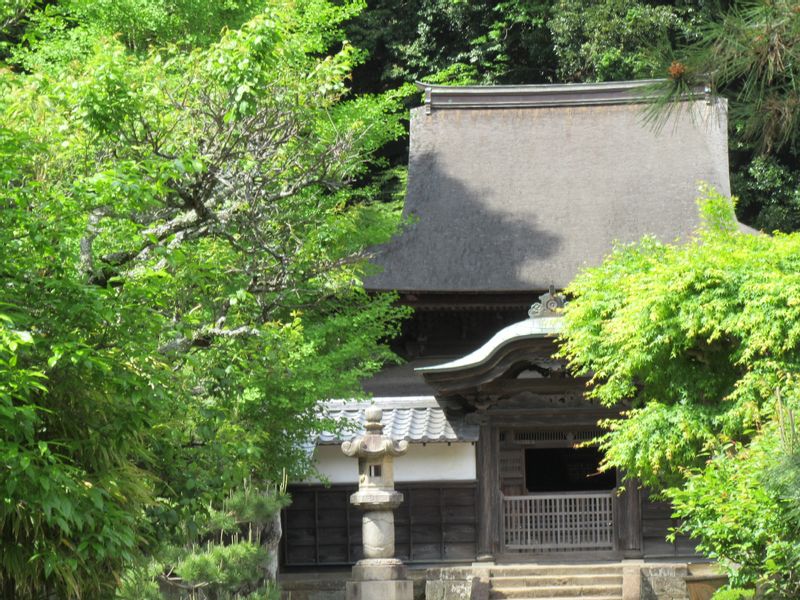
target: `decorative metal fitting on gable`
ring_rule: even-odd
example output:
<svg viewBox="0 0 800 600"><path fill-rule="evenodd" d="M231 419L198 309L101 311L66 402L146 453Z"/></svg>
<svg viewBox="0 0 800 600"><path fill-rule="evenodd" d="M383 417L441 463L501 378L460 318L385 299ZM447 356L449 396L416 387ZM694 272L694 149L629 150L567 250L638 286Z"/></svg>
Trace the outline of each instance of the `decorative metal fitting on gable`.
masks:
<svg viewBox="0 0 800 600"><path fill-rule="evenodd" d="M548 292L539 297L539 302L534 303L528 311L528 317L533 318L559 316L566 304L566 300L563 294L555 292L555 288L551 285Z"/></svg>

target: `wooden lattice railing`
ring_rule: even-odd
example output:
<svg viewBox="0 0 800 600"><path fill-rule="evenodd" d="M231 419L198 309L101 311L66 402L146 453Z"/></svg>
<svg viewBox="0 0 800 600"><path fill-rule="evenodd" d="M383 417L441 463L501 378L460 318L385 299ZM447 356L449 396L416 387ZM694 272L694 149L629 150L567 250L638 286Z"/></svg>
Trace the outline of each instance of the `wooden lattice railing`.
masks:
<svg viewBox="0 0 800 600"><path fill-rule="evenodd" d="M506 551L536 551L540 552L614 550L613 491L604 492L540 493L522 496L503 496L503 537Z"/></svg>

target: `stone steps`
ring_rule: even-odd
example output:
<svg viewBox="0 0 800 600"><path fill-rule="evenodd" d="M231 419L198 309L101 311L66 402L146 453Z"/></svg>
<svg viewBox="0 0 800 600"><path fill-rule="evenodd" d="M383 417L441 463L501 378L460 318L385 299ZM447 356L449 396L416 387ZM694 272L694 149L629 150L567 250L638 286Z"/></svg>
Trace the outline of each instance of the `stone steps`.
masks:
<svg viewBox="0 0 800 600"><path fill-rule="evenodd" d="M587 586L565 585L560 586L518 587L503 588L492 586L490 598L494 599L519 598L541 598L580 599L603 597L621 599L622 586Z"/></svg>
<svg viewBox="0 0 800 600"><path fill-rule="evenodd" d="M574 597L582 600L619 600L623 597L619 594L615 594L608 596L586 596ZM514 600L565 600L565 596L544 597L533 596L529 597L514 597ZM502 596L492 596L492 598L505 598Z"/></svg>
<svg viewBox="0 0 800 600"><path fill-rule="evenodd" d="M534 565L511 565L490 567L490 599L495 600L507 599L520 600L621 600L623 583L622 569L619 564L538 564Z"/></svg>
<svg viewBox="0 0 800 600"><path fill-rule="evenodd" d="M506 575L571 575L612 574L622 574L622 566L618 563L562 564L537 563L539 564L527 564L497 565L490 567L490 577Z"/></svg>
<svg viewBox="0 0 800 600"><path fill-rule="evenodd" d="M582 574L578 575L570 574L520 575L508 575L493 577L492 580L493 584L499 587L528 587L551 586L580 585L622 585L622 573L616 574Z"/></svg>

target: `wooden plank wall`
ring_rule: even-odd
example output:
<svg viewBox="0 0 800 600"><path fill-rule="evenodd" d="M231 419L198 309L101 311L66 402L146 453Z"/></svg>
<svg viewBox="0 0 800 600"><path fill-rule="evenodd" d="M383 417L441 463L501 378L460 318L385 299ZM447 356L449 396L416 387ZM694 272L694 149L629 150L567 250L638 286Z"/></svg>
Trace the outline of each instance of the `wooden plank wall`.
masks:
<svg viewBox="0 0 800 600"><path fill-rule="evenodd" d="M670 503L653 499L647 491L642 490L642 533L643 553L645 558L684 557L697 555L695 543L686 536L676 536L675 542L668 542L666 538L671 528L678 526L680 521L672 517L672 509Z"/></svg>
<svg viewBox="0 0 800 600"><path fill-rule="evenodd" d="M395 512L396 556L407 562L468 561L476 557L477 526L475 482L398 483L397 489L404 494L404 502ZM350 565L361 559L361 511L349 505L349 496L357 490L355 484L325 487L320 485L296 485L289 488L293 501L282 514L284 531L281 561L284 567L332 565Z"/></svg>

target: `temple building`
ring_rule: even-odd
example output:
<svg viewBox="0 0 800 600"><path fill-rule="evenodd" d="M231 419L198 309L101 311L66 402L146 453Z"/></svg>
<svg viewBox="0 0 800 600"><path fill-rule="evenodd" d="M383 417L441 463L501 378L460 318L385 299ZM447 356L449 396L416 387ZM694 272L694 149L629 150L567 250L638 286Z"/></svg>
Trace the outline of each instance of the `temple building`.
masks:
<svg viewBox="0 0 800 600"><path fill-rule="evenodd" d="M393 346L406 363L388 367L363 385L373 402L328 401L328 414L364 423L364 409L372 402L383 408L384 433L409 442L409 452L395 460L395 482L405 500L395 513L397 556L410 564L505 562L546 556L653 559L692 556L694 547L686 538L666 541L671 509L630 484L620 493L621 473L598 473L600 451L579 444L598 435L598 420L617 417L626 407L605 408L584 398L587 380L571 376L554 355L564 299L560 292L585 267L599 265L617 243L633 242L648 234L668 242L688 238L700 222L696 199L701 181L729 195L725 102L699 94L686 100L657 128L644 118L651 81L592 84L477 87L421 86L426 101L411 113L408 185L404 211L411 223L389 243L377 250L375 261L383 270L366 281L370 291L397 290L402 302L416 309ZM347 501L357 485L357 464L342 453L336 436L321 436L315 453L326 481L291 485L293 504L284 512L283 569L349 565L361 558L360 515Z"/></svg>

